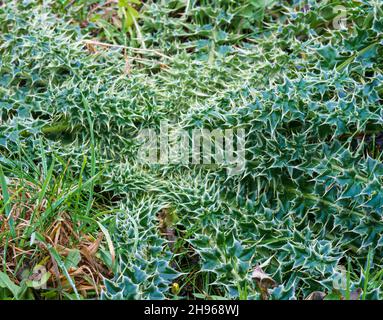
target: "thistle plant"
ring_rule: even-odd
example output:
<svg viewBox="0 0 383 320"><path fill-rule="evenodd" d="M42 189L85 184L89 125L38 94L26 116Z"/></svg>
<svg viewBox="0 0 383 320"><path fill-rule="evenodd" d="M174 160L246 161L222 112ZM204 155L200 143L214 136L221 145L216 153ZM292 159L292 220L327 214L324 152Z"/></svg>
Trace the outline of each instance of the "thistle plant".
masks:
<svg viewBox="0 0 383 320"><path fill-rule="evenodd" d="M223 1L148 1L142 8L137 22L144 44L96 42L82 29L66 20L49 1L38 7L25 3L3 4L0 8L0 138L1 162L14 160L22 150L34 162L40 162L41 149L49 156L56 153L63 162L70 161L72 172L86 181L99 173L99 178L86 185L84 192L89 196L86 212L94 212L99 205L106 206L111 213L103 222L108 228L117 255L113 278L105 279L104 299L159 299L207 297L238 299L302 299L317 291L324 291L328 297L350 297L354 290L362 288L364 299L380 298L383 235L382 150L382 125L381 121L382 81L383 7L378 1L351 1L346 4L347 20L344 28L337 28L333 21L339 16L333 9L337 1ZM135 139L142 128L158 129L164 119L188 131L193 128L246 130L246 167L239 175L229 176L225 166L167 164L146 166L137 159L138 144ZM255 280L252 272L260 265L273 286L260 289L259 269ZM334 288L334 282L344 269L348 270L349 284L347 288ZM175 282L181 290L170 291Z"/></svg>

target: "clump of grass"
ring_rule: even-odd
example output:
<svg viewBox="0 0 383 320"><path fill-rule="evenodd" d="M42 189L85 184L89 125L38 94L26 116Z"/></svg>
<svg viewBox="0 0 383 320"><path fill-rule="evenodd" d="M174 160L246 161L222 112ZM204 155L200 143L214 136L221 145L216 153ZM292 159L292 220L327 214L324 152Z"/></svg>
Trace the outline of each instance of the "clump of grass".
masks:
<svg viewBox="0 0 383 320"><path fill-rule="evenodd" d="M1 188L0 203L0 211L7 210L7 214L0 215L0 239L2 275L7 276L17 289L17 294L7 291L3 292L2 298L8 297L20 299L25 298L38 299L95 298L100 296L103 285L104 278L112 275L112 265L111 256L105 241L106 236L95 221L87 214L86 203L82 195L82 187L72 180L73 185L69 185L68 166L58 175L55 174L61 169L53 161L45 177L37 167L33 168L32 175L23 171L16 167L11 167L1 171L3 183ZM68 188L76 191L75 196L67 197ZM85 181L82 186L88 186Z"/></svg>

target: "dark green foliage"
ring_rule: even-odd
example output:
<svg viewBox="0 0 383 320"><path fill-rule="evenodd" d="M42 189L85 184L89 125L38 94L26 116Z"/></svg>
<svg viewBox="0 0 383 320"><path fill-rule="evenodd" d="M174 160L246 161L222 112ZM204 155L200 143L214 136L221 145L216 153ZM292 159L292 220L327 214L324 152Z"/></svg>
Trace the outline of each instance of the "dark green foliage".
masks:
<svg viewBox="0 0 383 320"><path fill-rule="evenodd" d="M95 168L87 167L83 175L91 176L92 169L104 172L95 196L97 201L105 196L116 213L111 229L119 258L114 280L107 280L103 297L110 299L171 298L170 286L173 281L187 281L188 277L179 258L190 260L197 256L196 271L208 275L215 293L228 298L259 299L259 294L251 277L252 269L260 263L279 285L270 292L270 299L303 298L315 290L333 291L333 282L350 259L353 268L352 287L363 287L365 298L380 298L383 232L382 152L382 5L375 1L351 1L346 5L348 28L337 30L332 23L337 16L331 9L340 2L301 1L222 1L148 1L140 12L140 30L147 48L138 53L134 49L115 47L92 54L86 49L80 29L58 21L48 10L32 9L17 10L9 6L0 7L0 118L0 146L5 158L12 158L17 148L26 148L32 156L37 154L36 137L42 138L46 152L55 151L80 171L84 152L91 157L92 143L95 149ZM186 128L203 127L208 129L245 128L247 133L245 172L228 178L226 168L163 166L143 167L136 159L137 145L133 140L141 128L158 127L163 119ZM158 212L170 206L179 218L173 227L183 245L177 252L159 231ZM374 275L370 284L358 274L361 267ZM127 55L132 66L129 74L124 73ZM370 248L374 251L374 258L365 266ZM137 45L138 41L130 43L113 38L122 45ZM91 127L95 133L91 144Z"/></svg>

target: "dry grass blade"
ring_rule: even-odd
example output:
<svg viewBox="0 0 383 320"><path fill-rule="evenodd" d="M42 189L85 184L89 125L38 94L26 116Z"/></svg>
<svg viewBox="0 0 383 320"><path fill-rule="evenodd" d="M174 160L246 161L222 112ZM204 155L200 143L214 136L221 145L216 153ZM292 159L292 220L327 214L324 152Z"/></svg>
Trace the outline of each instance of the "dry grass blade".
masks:
<svg viewBox="0 0 383 320"><path fill-rule="evenodd" d="M141 53L154 54L166 59L171 60L172 58L154 49L148 49L138 48L121 45L111 44L102 42L95 40L83 40L83 42L87 45L97 46L114 48L123 49L129 50L134 52Z"/></svg>

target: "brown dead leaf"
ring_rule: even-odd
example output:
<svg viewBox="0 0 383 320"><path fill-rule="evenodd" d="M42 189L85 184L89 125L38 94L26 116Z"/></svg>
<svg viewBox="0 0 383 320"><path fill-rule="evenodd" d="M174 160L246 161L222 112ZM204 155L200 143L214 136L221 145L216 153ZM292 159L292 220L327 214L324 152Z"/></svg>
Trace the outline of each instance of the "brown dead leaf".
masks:
<svg viewBox="0 0 383 320"><path fill-rule="evenodd" d="M85 44L86 48L90 53L95 54L97 53L97 50L95 46L91 43L87 43Z"/></svg>
<svg viewBox="0 0 383 320"><path fill-rule="evenodd" d="M257 266L254 270L251 277L257 281L259 281L262 286L262 287L269 288L274 287L277 285L275 281L267 274L263 271L261 267Z"/></svg>
<svg viewBox="0 0 383 320"><path fill-rule="evenodd" d="M98 236L95 242L92 243L87 247L86 248L88 252L91 256L94 256L97 252L99 248L101 242L103 238L103 233L101 232L99 232Z"/></svg>
<svg viewBox="0 0 383 320"><path fill-rule="evenodd" d="M324 297L327 295L323 292L319 291L315 291L313 292L304 299L307 300L324 300Z"/></svg>
<svg viewBox="0 0 383 320"><path fill-rule="evenodd" d="M252 278L256 281L257 285L260 290L262 299L267 300L269 296L268 291L268 289L276 287L277 285L276 281L269 276L269 275L264 272L260 266L256 266L252 274Z"/></svg>
<svg viewBox="0 0 383 320"><path fill-rule="evenodd" d="M170 249L172 250L177 239L176 233L174 227L173 228L174 221L169 209L167 208L163 208L163 209L159 211L158 215L159 225L159 230L161 235L165 237L168 241Z"/></svg>

